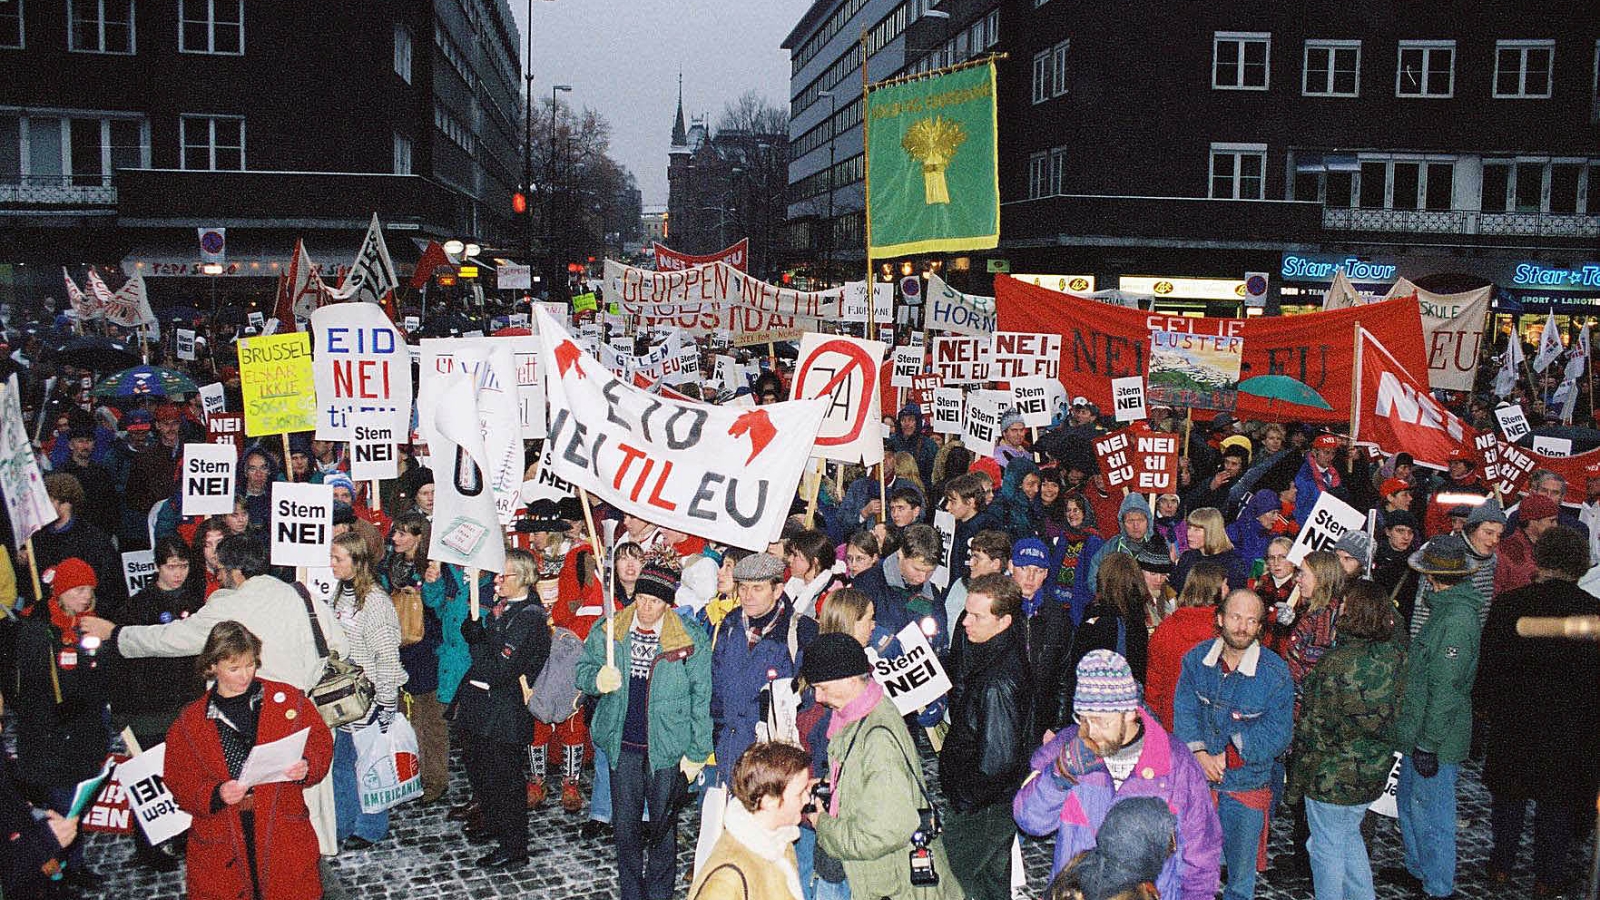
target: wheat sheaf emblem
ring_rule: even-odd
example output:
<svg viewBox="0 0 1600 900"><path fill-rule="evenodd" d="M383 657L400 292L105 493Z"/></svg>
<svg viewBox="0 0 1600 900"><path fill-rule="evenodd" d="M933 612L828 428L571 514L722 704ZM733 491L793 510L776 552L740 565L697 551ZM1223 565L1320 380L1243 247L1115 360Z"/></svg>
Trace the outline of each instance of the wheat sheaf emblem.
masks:
<svg viewBox="0 0 1600 900"><path fill-rule="evenodd" d="M947 204L951 201L946 179L946 172L956 151L967 139L966 129L959 123L939 116L919 120L910 126L901 141L903 149L921 164L924 181L925 204Z"/></svg>

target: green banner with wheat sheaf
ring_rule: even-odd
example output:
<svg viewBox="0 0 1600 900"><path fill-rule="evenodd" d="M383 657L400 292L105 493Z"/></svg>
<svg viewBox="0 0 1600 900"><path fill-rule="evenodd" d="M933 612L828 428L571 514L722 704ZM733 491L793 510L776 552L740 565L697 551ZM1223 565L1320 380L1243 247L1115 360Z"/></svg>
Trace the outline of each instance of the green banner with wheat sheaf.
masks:
<svg viewBox="0 0 1600 900"><path fill-rule="evenodd" d="M997 246L999 234L999 205L995 71L993 61L931 77L887 84L869 89L867 100L867 214L870 231L868 255L880 258L920 253L987 249Z"/></svg>

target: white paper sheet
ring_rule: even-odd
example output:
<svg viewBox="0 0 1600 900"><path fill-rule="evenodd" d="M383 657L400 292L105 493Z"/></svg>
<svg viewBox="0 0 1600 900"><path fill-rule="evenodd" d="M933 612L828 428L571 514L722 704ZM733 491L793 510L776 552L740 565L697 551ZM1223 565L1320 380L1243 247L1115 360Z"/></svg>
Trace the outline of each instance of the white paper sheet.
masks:
<svg viewBox="0 0 1600 900"><path fill-rule="evenodd" d="M254 747L246 761L237 780L247 788L262 784L289 781L284 772L303 758L309 729L301 729L281 739Z"/></svg>

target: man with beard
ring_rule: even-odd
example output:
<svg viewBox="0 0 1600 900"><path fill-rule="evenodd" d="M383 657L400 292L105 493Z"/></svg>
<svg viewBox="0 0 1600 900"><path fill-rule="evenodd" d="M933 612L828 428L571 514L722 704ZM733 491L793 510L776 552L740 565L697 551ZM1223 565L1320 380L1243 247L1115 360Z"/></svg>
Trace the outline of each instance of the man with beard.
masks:
<svg viewBox="0 0 1600 900"><path fill-rule="evenodd" d="M1184 657L1174 700L1174 732L1194 753L1217 798L1229 877L1223 900L1249 900L1254 896L1256 870L1264 867L1264 838L1273 801L1275 761L1287 748L1292 736L1294 687L1286 662L1258 642L1266 610L1260 597L1250 590L1233 590L1217 612L1218 640L1198 645Z"/></svg>
<svg viewBox="0 0 1600 900"><path fill-rule="evenodd" d="M1056 833L1051 879L1079 853L1091 848L1112 804L1131 797L1159 797L1177 817L1175 847L1154 882L1161 897L1170 900L1211 900L1217 891L1223 835L1205 773L1184 743L1166 731L1140 701L1140 688L1124 658L1109 650L1090 651L1077 666L1073 709L1075 723L1033 752L1028 776L1013 802L1013 815L1022 831L1038 836Z"/></svg>

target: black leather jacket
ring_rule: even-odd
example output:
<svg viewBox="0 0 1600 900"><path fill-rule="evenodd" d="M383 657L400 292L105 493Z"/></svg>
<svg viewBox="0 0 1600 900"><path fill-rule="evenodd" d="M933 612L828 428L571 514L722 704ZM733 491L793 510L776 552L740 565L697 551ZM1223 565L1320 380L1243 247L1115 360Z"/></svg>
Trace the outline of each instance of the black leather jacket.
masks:
<svg viewBox="0 0 1600 900"><path fill-rule="evenodd" d="M1046 595L1038 611L1032 616L1020 615L1010 630L1018 632L1018 637L1024 644L1032 678L1034 704L1032 738L1036 746L1045 730L1058 731L1072 723L1071 696L1067 689L1072 674L1066 663L1072 640L1072 630L1069 611L1050 594L1050 586L1045 586Z"/></svg>
<svg viewBox="0 0 1600 900"><path fill-rule="evenodd" d="M1032 682L1019 631L1015 624L983 644L969 643L964 632L958 632L949 657L949 672L953 685L949 695L951 725L939 757L940 778L947 799L955 810L967 813L997 802L1010 802L1028 770L1029 752L1034 747Z"/></svg>

